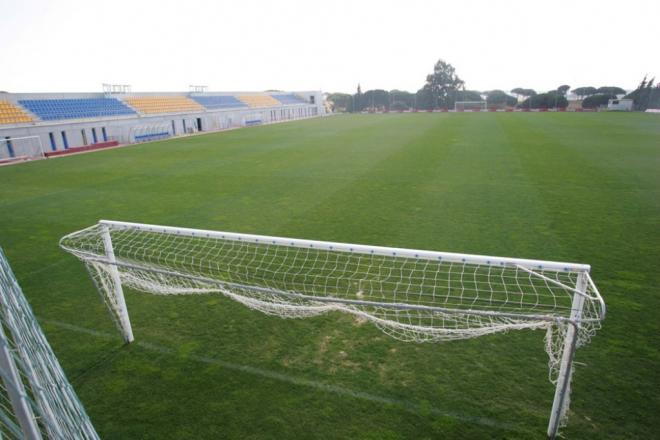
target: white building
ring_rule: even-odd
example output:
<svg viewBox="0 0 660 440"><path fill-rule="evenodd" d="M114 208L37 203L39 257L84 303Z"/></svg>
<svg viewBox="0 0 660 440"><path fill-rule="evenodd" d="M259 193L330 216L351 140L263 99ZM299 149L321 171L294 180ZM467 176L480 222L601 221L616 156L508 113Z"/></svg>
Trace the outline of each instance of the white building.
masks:
<svg viewBox="0 0 660 440"><path fill-rule="evenodd" d="M607 107L608 111L632 111L633 107L633 99L609 99Z"/></svg>

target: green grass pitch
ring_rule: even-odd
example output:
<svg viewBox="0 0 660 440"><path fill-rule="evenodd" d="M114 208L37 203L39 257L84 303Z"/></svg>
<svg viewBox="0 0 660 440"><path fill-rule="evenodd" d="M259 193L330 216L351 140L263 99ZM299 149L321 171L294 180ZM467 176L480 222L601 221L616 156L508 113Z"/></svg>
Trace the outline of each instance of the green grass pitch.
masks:
<svg viewBox="0 0 660 440"><path fill-rule="evenodd" d="M162 297L128 291L126 295L137 343L125 347L81 263L57 248L60 236L107 219L335 241L589 263L594 278L608 305L608 318L590 345L578 351L569 426L563 430L568 438L605 439L653 438L660 428L660 117L646 114L404 114L339 116L204 135L0 168L0 240L45 332L102 438L354 439L543 438L555 388L548 382L542 332L518 332L440 344L407 344L391 339L372 326L337 313L303 320L285 320L260 314L220 296Z"/></svg>

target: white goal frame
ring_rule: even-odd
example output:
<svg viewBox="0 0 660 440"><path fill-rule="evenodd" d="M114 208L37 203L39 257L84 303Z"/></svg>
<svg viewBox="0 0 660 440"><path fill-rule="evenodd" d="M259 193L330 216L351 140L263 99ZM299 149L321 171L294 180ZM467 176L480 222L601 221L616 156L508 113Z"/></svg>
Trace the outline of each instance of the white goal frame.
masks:
<svg viewBox="0 0 660 440"><path fill-rule="evenodd" d="M306 317L314 314L286 314L296 307L304 308L309 300L318 307L364 316L359 307L373 307L385 311L385 318L369 316L376 325L391 336L398 336L383 329L390 314L396 311L437 314L445 319L449 316L467 317L467 323L481 319L487 322L500 321L509 326L499 330L547 328L549 335L553 327L561 327L556 359L548 347L554 343L546 335L546 349L551 357L549 365L556 370L555 394L547 432L549 438L555 438L568 410L571 378L576 347L589 341L605 317L606 307L602 297L589 275L590 265L581 264L441 252L287 238L102 220L97 225L63 236L59 246L84 262L108 305L126 342L130 344L134 339L122 284L151 293L178 294L219 292L248 306L269 314L279 314L266 307L260 294L282 297L283 317ZM316 252L331 253L342 258L381 258L425 264L473 265L489 272L513 270L522 275L517 287L528 278L534 282L541 282L551 289L561 288L571 306L551 313L532 305L529 312L517 312L494 306L492 310L471 306L456 309L450 305L425 305L413 302L366 299L360 296L349 298L336 295L314 295L313 291L278 290L260 285L256 280L251 284L246 268L241 275L245 285L194 272L189 273L163 265L159 266L149 258L162 253L182 255L173 259L178 261L191 260L191 251L177 246L155 247L143 254L144 249L128 256L124 247L121 254L115 255L112 233L134 244L142 233L149 237L149 244L160 238L164 240L195 240L197 247L201 241L229 243L230 249L241 246L272 246L276 253L289 251L293 253ZM174 278L192 283L178 291L166 284ZM551 276L552 272L570 277L576 284L566 285ZM434 340L463 339L482 335L487 332L439 338ZM415 327L410 324L393 323L405 327ZM443 328L447 333L457 330ZM162 285L163 291L153 291ZM418 341L434 341L430 338ZM256 290L257 295L249 297Z"/></svg>
<svg viewBox="0 0 660 440"><path fill-rule="evenodd" d="M0 138L0 163L24 160L42 159L46 157L40 136L25 136L19 137ZM12 151L10 154L10 145Z"/></svg>
<svg viewBox="0 0 660 440"><path fill-rule="evenodd" d="M454 106L454 110L458 112L459 111L470 111L475 110L471 108L466 110L465 106L462 110L459 110L459 104L466 105L478 104L481 105L478 109L481 111L486 111L487 109L487 101L483 100L485 101L456 101Z"/></svg>

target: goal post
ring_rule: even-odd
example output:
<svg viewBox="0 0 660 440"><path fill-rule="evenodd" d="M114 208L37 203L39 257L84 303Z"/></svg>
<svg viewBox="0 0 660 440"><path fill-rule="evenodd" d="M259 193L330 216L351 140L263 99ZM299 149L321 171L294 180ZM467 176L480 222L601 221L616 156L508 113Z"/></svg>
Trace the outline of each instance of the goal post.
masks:
<svg viewBox="0 0 660 440"><path fill-rule="evenodd" d="M455 103L454 110L458 112L467 111L487 111L487 101L456 101Z"/></svg>
<svg viewBox="0 0 660 440"><path fill-rule="evenodd" d="M23 137L4 137L0 138L0 163L24 160L28 160L45 158L45 151L44 151L40 136L27 136Z"/></svg>
<svg viewBox="0 0 660 440"><path fill-rule="evenodd" d="M556 389L547 435L553 439L566 418L569 403L570 383L575 349L588 343L605 317L605 303L589 275L590 266L580 264L349 244L101 220L97 225L64 236L60 241L61 247L84 262L126 341L133 338L122 287L159 295L185 295L218 293L264 313L285 318L304 318L337 311L361 317L396 339L411 342L438 342L476 337L513 330L540 329L546 331L545 348L549 358L550 379Z"/></svg>
<svg viewBox="0 0 660 440"><path fill-rule="evenodd" d="M584 272L577 275L576 286L576 292L581 292L573 296L569 324L566 328L565 336L557 378L554 399L548 429L548 437L554 438L562 421L566 419L569 404L570 392L570 385L572 374L572 367L573 359L577 345L577 335L584 306L584 296L587 290L587 276ZM603 317L605 311L603 306Z"/></svg>
<svg viewBox="0 0 660 440"><path fill-rule="evenodd" d="M132 329L129 318L118 268L116 265L116 260L111 240L110 229L108 225L102 225L101 232L104 246L105 256L110 264L108 268L108 277L112 287L113 291L108 297L113 299L112 310L116 310L117 323L121 329L125 342L129 343L134 340Z"/></svg>

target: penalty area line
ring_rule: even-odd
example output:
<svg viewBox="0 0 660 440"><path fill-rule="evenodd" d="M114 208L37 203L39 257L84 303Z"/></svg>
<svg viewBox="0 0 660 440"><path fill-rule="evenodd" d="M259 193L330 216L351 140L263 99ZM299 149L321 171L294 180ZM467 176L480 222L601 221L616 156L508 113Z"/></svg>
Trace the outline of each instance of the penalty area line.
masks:
<svg viewBox="0 0 660 440"><path fill-rule="evenodd" d="M444 411L434 407L430 407L412 401L383 396L361 391L353 390L345 387L293 376L275 371L252 366L234 363L211 357L195 355L187 355L186 358L202 363L219 366L223 368L277 381L318 390L343 396L351 397L371 402L398 407L410 413L420 416L429 414L451 418L463 422L512 431L516 431L516 427L510 424L498 422L487 418L470 416ZM43 322L66 330L106 339L118 339L115 335L86 328L55 320L43 320ZM174 356L178 356L177 350L146 342L136 341L131 343L149 351Z"/></svg>

